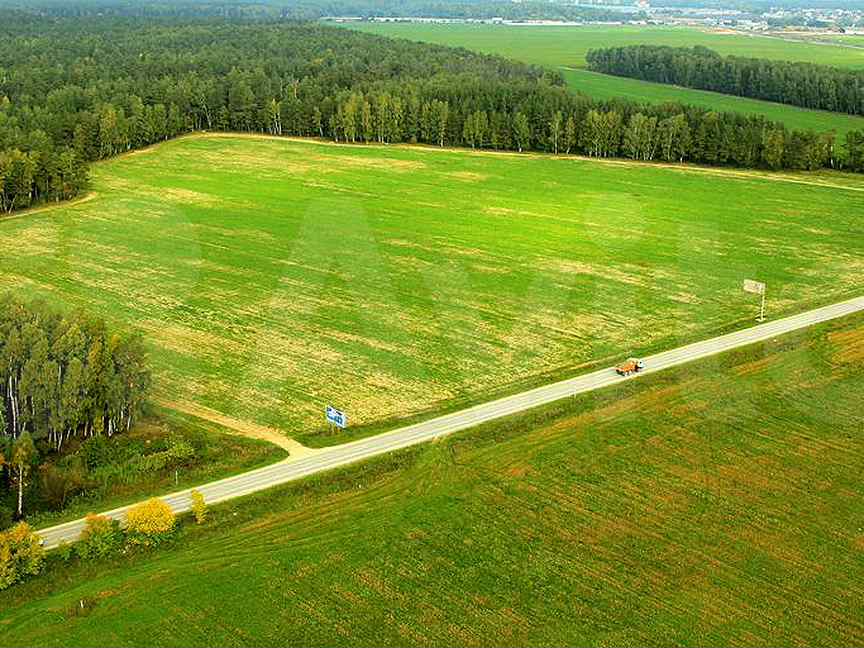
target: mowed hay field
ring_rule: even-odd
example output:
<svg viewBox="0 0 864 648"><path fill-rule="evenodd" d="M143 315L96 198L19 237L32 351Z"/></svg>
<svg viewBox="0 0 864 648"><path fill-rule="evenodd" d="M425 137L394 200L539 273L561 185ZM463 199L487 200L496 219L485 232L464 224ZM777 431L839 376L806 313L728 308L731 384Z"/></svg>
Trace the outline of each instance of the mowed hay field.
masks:
<svg viewBox="0 0 864 648"><path fill-rule="evenodd" d="M560 70L571 88L599 99L621 97L653 103L678 102L719 110L763 115L769 119L784 122L789 128L835 131L841 141L849 130L864 129L864 118L842 114L810 110L768 102L594 73L585 69L585 56L588 49L641 44L668 45L678 47L701 45L716 50L722 54L783 60L805 61L864 70L864 49L791 41L774 38L680 28L587 26L583 27L536 26L388 24L379 23L357 26L362 30L389 36L463 47Z"/></svg>
<svg viewBox="0 0 864 648"><path fill-rule="evenodd" d="M7 646L201 646L624 645L839 646L864 644L864 449L860 409L864 394L864 317L859 316L642 379L333 474L214 509L206 527L188 524L172 547L110 563L51 565L49 575L5 592L0 615L0 644Z"/></svg>
<svg viewBox="0 0 864 648"><path fill-rule="evenodd" d="M100 314L141 331L152 348L158 398L165 402L210 409L236 419L275 427L315 446L344 441L347 435L329 435L322 419L326 403L348 411L353 434L368 433L403 418L457 407L652 349L665 348L751 323L757 311L757 297L741 292L741 280L753 277L769 283L769 315L795 311L861 293L864 268L864 192L857 179L840 175L778 176L537 156L395 147L362 147L235 136L181 139L95 166L91 200L0 221L0 289L16 289Z"/></svg>

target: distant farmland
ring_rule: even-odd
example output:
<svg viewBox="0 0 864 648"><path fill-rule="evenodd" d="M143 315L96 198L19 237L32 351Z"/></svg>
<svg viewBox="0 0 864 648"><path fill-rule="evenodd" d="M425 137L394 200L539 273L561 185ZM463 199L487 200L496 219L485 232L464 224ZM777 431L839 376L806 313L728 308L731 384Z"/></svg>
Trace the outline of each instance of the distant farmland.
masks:
<svg viewBox="0 0 864 648"><path fill-rule="evenodd" d="M491 25L442 25L369 23L357 26L363 30L390 36L408 38L464 47L484 52L495 53L548 66L559 65L583 67L588 49L643 44L665 45L678 47L705 46L725 55L809 62L864 70L864 50L831 46L769 37L705 31L687 28L610 26L561 27L557 26L519 27Z"/></svg>
<svg viewBox="0 0 864 648"><path fill-rule="evenodd" d="M55 564L49 574L6 592L0 610L0 644L7 646L143 646L450 646L660 645L665 646L859 646L864 644L864 442L860 428L863 382L864 317L857 316L578 398L404 452L216 508L207 526L188 525L175 543L154 553L95 563ZM75 612L82 598L90 604L85 615Z"/></svg>
<svg viewBox="0 0 864 648"><path fill-rule="evenodd" d="M769 314L790 311L860 293L864 268L864 197L859 180L837 174L786 176L535 156L395 147L363 147L230 136L186 138L95 166L92 200L0 221L0 289L18 287L50 299L83 306L141 330L152 347L161 399L208 407L236 418L275 426L312 445L344 440L321 434L324 404L342 406L359 432L369 432L407 416L427 414L578 371L588 365L705 336L752 321L756 302L739 289L743 278L757 278L769 284Z"/></svg>
<svg viewBox="0 0 864 648"><path fill-rule="evenodd" d="M784 122L788 127L821 131L833 130L841 137L850 130L864 129L864 118L804 109L767 102L592 73L585 69L585 55L588 49L639 44L682 46L704 45L726 55L804 61L864 70L864 49L786 41L776 38L705 32L691 29L618 27L518 27L474 25L368 24L356 28L382 35L463 47L477 51L500 54L511 58L560 70L572 89L603 99L622 97L656 103L674 101L726 111L760 114L770 119Z"/></svg>

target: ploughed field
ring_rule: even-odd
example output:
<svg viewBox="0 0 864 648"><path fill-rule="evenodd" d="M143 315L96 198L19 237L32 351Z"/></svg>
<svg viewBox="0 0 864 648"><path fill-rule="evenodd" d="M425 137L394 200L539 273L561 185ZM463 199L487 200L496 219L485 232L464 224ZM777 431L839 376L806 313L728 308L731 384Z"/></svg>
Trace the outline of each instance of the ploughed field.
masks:
<svg viewBox="0 0 864 648"><path fill-rule="evenodd" d="M679 102L715 110L759 114L793 128L836 132L840 143L848 130L864 129L864 118L850 115L811 110L769 102L595 73L586 70L585 55L589 49L643 44L679 47L705 46L725 55L810 62L844 68L864 69L864 49L859 49L775 38L705 31L685 28L586 26L582 27L536 26L392 24L374 23L356 27L382 35L463 47L473 50L507 57L560 70L571 88L599 99L620 97L652 103Z"/></svg>
<svg viewBox="0 0 864 648"><path fill-rule="evenodd" d="M864 196L858 179L837 174L789 176L553 157L398 147L366 147L236 136L184 138L94 166L92 199L0 221L0 290L14 288L95 312L142 331L151 348L160 400L215 411L236 419L277 427L302 442L320 446L378 430L407 417L429 415L653 349L664 348L750 323L757 313L757 298L740 290L745 277L769 283L769 315L800 310L860 293L864 268ZM350 432L331 435L323 421L327 403L348 412Z"/></svg>
<svg viewBox="0 0 864 648"><path fill-rule="evenodd" d="M6 591L0 611L0 644L7 646L249 646L760 645L862 645L864 641L864 440L860 430L864 352L864 317L859 315L597 392L354 467L214 508L205 526L185 525L176 541L152 553L93 563L51 564L43 576Z"/></svg>

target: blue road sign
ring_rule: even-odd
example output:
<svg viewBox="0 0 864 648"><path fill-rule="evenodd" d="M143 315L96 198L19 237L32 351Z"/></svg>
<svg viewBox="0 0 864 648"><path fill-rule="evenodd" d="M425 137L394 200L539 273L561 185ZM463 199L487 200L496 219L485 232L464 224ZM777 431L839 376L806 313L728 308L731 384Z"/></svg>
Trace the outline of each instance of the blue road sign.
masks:
<svg viewBox="0 0 864 648"><path fill-rule="evenodd" d="M348 424L347 415L339 410L331 406L326 406L326 417L329 422L341 428L346 428Z"/></svg>

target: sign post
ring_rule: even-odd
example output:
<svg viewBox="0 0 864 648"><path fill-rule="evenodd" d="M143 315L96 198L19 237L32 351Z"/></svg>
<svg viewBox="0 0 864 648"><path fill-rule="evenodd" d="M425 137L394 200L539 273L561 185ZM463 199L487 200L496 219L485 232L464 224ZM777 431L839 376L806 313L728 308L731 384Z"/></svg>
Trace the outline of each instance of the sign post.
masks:
<svg viewBox="0 0 864 648"><path fill-rule="evenodd" d="M743 290L746 292L761 295L761 301L760 314L757 320L761 323L765 321L765 310L766 288L766 284L764 283L748 279L743 281Z"/></svg>
<svg viewBox="0 0 864 648"><path fill-rule="evenodd" d="M346 428L348 425L347 415L343 412L329 405L326 408L325 413L328 423L342 429Z"/></svg>

